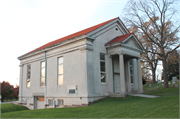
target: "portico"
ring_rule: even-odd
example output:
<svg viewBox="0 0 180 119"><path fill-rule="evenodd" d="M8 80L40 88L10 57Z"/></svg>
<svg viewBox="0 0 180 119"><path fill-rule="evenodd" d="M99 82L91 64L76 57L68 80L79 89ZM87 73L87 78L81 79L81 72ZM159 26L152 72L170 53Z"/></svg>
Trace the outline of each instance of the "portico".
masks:
<svg viewBox="0 0 180 119"><path fill-rule="evenodd" d="M108 64L109 68L108 72L109 86L109 92L111 97L127 97L125 96L129 93L143 93L142 82L141 66L140 59L140 55L142 51L141 47L136 43L134 42L136 41L135 37L131 36L125 41L127 42L118 42L110 44L106 44L106 48L108 56ZM136 45L136 47L131 47L128 46L131 44L134 46ZM128 41L130 40L133 40L133 42Z"/></svg>

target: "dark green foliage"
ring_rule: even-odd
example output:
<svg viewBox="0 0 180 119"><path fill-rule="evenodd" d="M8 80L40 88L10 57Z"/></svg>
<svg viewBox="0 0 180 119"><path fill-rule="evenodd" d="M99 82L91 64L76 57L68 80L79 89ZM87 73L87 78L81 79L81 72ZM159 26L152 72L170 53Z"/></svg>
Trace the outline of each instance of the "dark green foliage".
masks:
<svg viewBox="0 0 180 119"><path fill-rule="evenodd" d="M9 82L2 81L4 82L1 83L0 81L1 89L1 100L3 103L4 99L12 99L13 98L13 94L14 88L13 86L9 84Z"/></svg>
<svg viewBox="0 0 180 119"><path fill-rule="evenodd" d="M19 90L19 86L16 85L15 89L13 85L9 85L11 84L8 82L3 81L2 84L0 81L1 93L1 100L3 103L5 99L5 101L9 100L13 100L15 97L16 101L18 98Z"/></svg>
<svg viewBox="0 0 180 119"><path fill-rule="evenodd" d="M179 55L176 49L175 51L170 54L167 59L167 76L169 81L173 79L172 78L173 76L177 76L177 80L179 77Z"/></svg>

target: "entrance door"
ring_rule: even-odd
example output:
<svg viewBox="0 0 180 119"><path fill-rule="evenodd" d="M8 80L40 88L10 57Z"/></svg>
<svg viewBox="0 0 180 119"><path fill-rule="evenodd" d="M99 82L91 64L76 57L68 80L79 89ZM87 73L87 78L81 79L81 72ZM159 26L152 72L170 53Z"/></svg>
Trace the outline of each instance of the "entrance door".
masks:
<svg viewBox="0 0 180 119"><path fill-rule="evenodd" d="M114 73L114 89L115 93L120 93L120 75L118 73Z"/></svg>
<svg viewBox="0 0 180 119"><path fill-rule="evenodd" d="M113 81L114 85L114 93L120 93L120 76L119 63L119 55L114 55L112 59L113 61L113 71L114 83Z"/></svg>
<svg viewBox="0 0 180 119"><path fill-rule="evenodd" d="M36 103L35 108L36 109L41 109L45 108L44 101L44 97L40 97L42 96L38 97L35 97L35 103L36 101L35 105Z"/></svg>

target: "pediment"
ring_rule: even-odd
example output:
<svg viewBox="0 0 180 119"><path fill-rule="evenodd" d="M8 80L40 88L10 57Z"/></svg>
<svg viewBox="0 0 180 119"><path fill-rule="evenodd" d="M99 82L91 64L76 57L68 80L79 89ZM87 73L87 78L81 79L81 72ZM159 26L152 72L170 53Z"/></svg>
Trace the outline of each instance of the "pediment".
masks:
<svg viewBox="0 0 180 119"><path fill-rule="evenodd" d="M141 50L143 50L142 46L141 45L134 35L132 35L121 43L123 43L123 44L129 47L134 48Z"/></svg>

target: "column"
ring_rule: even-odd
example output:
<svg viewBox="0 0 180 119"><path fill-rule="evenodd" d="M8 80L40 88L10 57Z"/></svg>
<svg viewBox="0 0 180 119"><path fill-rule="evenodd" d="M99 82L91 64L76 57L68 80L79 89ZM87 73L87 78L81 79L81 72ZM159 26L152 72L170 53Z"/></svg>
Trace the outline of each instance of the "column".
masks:
<svg viewBox="0 0 180 119"><path fill-rule="evenodd" d="M120 94L123 98L124 97L126 96L125 85L125 81L124 68L124 58L122 53L120 54L119 55L119 61L120 75L120 86L121 90Z"/></svg>
<svg viewBox="0 0 180 119"><path fill-rule="evenodd" d="M110 95L113 94L113 74L112 61L112 57L113 56L109 55L107 57L108 66L107 71L108 69L107 75L108 83L109 87L108 85L109 89L109 93Z"/></svg>
<svg viewBox="0 0 180 119"><path fill-rule="evenodd" d="M141 68L140 58L137 58L137 70L138 74L137 72L138 76L138 93L143 93L142 79L142 75Z"/></svg>
<svg viewBox="0 0 180 119"><path fill-rule="evenodd" d="M21 68L20 69L19 83L19 103L23 104L22 103L22 97L23 93L22 95L23 87L23 64L18 66Z"/></svg>

